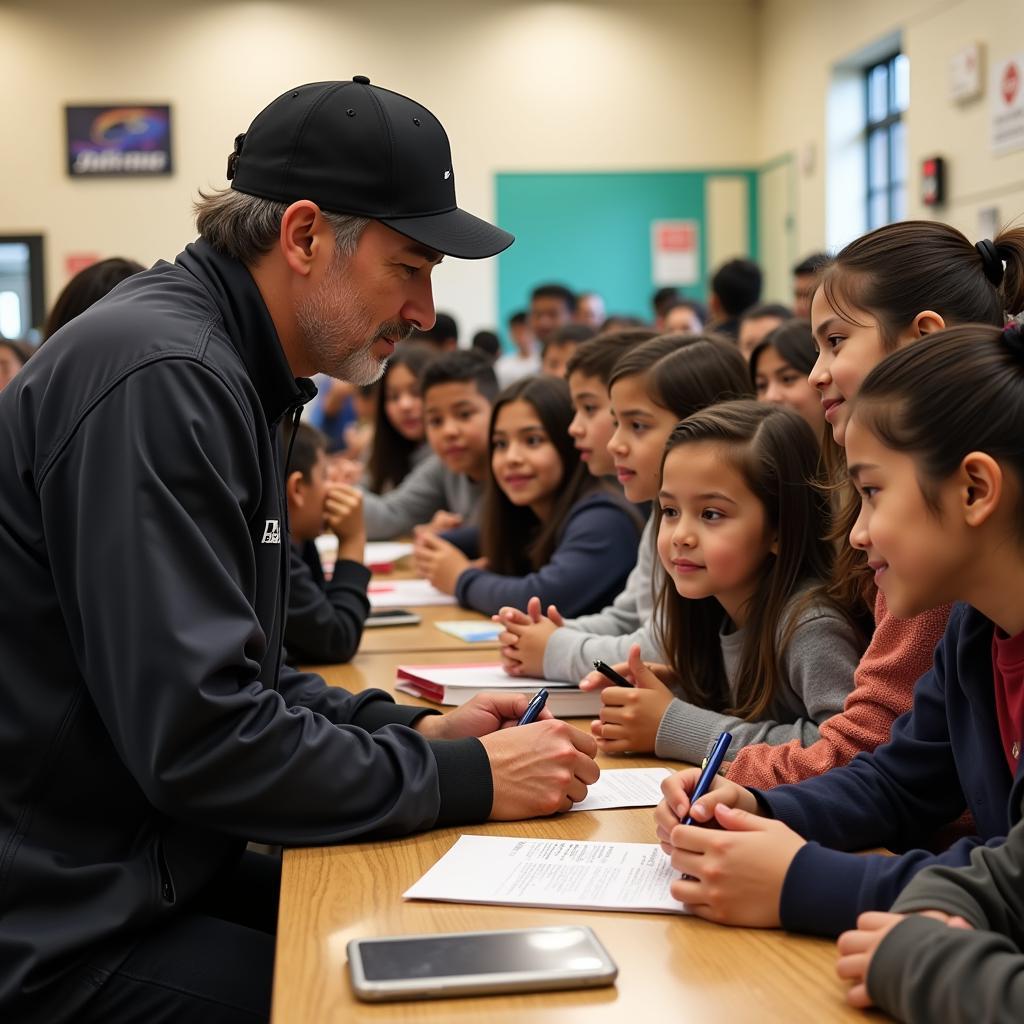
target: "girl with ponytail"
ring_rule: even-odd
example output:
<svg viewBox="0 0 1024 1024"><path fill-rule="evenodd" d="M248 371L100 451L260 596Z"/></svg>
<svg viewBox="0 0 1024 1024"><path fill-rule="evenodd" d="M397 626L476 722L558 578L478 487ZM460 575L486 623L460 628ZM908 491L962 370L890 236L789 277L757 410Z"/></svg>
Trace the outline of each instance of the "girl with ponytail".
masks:
<svg viewBox="0 0 1024 1024"><path fill-rule="evenodd" d="M885 226L852 242L823 270L812 303L811 321L818 357L808 379L818 390L832 437L825 450L837 508L832 538L838 551L829 595L842 607L873 611L874 633L855 675L855 686L841 713L822 724L818 740L805 748L795 741L778 746L752 745L741 750L729 770L729 777L743 785L770 786L815 776L887 741L894 720L910 708L914 682L930 667L932 653L947 623L950 607L939 603L908 620L897 619L888 609L884 592L878 595L863 553L846 542L860 505L847 480L843 447L851 405L867 375L887 356L949 326L978 322L1002 328L1006 316L1024 310L1024 229L1009 230L974 245L953 226L931 221L909 221Z"/></svg>

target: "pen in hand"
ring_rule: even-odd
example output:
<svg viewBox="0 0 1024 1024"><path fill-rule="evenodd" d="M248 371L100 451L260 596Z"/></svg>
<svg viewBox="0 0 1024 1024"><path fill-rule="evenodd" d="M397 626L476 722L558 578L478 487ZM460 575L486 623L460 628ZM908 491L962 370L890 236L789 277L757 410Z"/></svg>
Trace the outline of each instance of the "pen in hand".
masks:
<svg viewBox="0 0 1024 1024"><path fill-rule="evenodd" d="M548 691L542 687L535 695L529 703L525 711L516 724L520 726L535 722L543 710L548 698Z"/></svg>
<svg viewBox="0 0 1024 1024"><path fill-rule="evenodd" d="M733 739L729 732L722 732L714 742L709 752L702 762L700 775L690 799L691 810L694 803L707 793L720 769L726 753ZM681 824L689 825L700 824L693 820L692 816L688 813Z"/></svg>
<svg viewBox="0 0 1024 1024"><path fill-rule="evenodd" d="M633 688L633 684L622 675L602 661L598 660L593 662L594 669L603 675L616 686L628 688Z"/></svg>

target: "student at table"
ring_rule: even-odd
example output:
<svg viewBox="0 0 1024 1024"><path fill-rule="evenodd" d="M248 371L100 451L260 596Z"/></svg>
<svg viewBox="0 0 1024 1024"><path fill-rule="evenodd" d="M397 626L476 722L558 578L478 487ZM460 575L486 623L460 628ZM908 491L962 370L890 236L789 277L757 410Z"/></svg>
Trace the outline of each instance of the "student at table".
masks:
<svg viewBox="0 0 1024 1024"><path fill-rule="evenodd" d="M526 696L485 696L443 717L400 705L378 689L353 694L281 665L289 564L279 424L297 416L313 389L306 378L318 370L360 386L379 377L385 360L411 330L434 322L431 275L443 254L478 259L504 250L513 238L456 207L449 145L442 126L424 106L361 78L299 86L276 99L237 138L227 165L231 186L197 201L198 240L176 258L131 278L56 334L0 397L0 701L6 770L0 778L0 1018L25 1022L176 1020L211 1022L266 1019L269 1009L279 875L267 858L244 854L246 840L303 845L399 835L439 825L550 813L582 798L598 774L591 737L552 719L504 730L526 708Z"/></svg>

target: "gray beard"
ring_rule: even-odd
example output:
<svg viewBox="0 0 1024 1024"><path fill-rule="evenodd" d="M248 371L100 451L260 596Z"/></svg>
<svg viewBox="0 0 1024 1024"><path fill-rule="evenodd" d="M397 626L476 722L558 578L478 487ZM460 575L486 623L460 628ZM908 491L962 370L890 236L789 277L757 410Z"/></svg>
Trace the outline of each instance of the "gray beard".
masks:
<svg viewBox="0 0 1024 1024"><path fill-rule="evenodd" d="M404 321L391 321L375 326L366 306L349 285L343 273L344 262L336 257L331 270L317 291L296 309L296 321L308 351L312 353L318 371L359 386L370 385L381 378L388 360L375 357L371 350L377 340L385 335L397 342L404 340L412 333L412 327Z"/></svg>

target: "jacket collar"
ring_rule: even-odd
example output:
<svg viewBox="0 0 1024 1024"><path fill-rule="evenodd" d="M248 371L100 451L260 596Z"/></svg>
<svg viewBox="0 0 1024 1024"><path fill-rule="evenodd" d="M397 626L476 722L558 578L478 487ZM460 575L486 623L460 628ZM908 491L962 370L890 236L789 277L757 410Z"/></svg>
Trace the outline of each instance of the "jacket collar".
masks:
<svg viewBox="0 0 1024 1024"><path fill-rule="evenodd" d="M177 256L176 263L199 280L211 295L220 312L231 343L241 358L259 398L269 424L273 425L289 410L306 403L316 394L316 386L308 378L295 378L285 357L275 326L252 276L242 263L217 251L202 239L198 239Z"/></svg>

